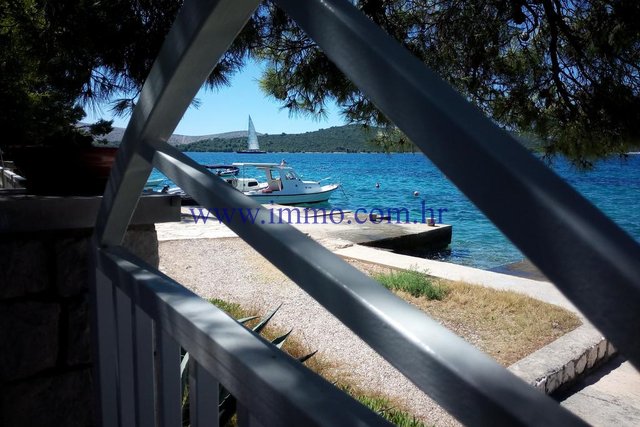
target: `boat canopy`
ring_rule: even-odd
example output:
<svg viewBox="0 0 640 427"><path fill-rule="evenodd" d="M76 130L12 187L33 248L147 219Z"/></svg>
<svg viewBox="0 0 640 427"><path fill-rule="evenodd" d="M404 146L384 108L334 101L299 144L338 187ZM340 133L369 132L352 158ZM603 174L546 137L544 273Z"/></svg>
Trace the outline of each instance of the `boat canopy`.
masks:
<svg viewBox="0 0 640 427"><path fill-rule="evenodd" d="M257 167L288 167L288 165L284 165L277 163L245 163L247 162L237 163L235 162L231 164L234 166L240 167L244 166Z"/></svg>

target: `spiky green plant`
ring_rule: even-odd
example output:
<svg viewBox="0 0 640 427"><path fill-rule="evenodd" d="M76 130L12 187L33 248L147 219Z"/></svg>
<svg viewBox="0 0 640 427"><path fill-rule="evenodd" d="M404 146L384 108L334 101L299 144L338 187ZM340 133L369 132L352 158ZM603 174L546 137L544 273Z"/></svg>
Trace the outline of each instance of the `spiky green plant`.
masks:
<svg viewBox="0 0 640 427"><path fill-rule="evenodd" d="M235 397L221 385L219 385L219 426L225 426L231 421L237 410L237 402ZM188 382L189 362L189 352L184 352L181 362L182 402L183 426L190 426L189 411L189 386ZM226 312L233 317L242 315L242 311L239 305L212 298L210 302ZM280 308L281 304L261 319L251 330L257 334L261 333ZM290 331L269 341L280 350L293 330L288 330ZM245 324L258 318L258 316L252 316L236 319L240 324ZM317 353L315 351L296 359L303 363Z"/></svg>

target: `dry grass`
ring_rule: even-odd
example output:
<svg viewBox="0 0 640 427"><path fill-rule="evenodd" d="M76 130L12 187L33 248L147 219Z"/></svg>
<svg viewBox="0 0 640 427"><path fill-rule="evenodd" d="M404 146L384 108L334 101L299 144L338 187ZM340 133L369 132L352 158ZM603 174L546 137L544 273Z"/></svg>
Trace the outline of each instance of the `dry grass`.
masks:
<svg viewBox="0 0 640 427"><path fill-rule="evenodd" d="M431 278L438 286L444 287L449 290L441 300L430 300L423 296L416 297L405 291L394 291L402 298L421 309L445 326L505 366L512 364L546 345L580 325L580 321L576 315L564 309L514 292L497 290L464 283ZM395 274L393 269L360 262L351 262L358 268L374 277L381 274Z"/></svg>
<svg viewBox="0 0 640 427"><path fill-rule="evenodd" d="M329 361L315 354L304 362L305 366L335 385L372 410L378 413L394 424L400 427L426 427L423 423L418 420L399 404L379 393L371 390L363 390L343 377L338 377L335 363ZM210 302L226 312L235 319L266 315L251 309L246 309L237 304L218 299L209 299ZM282 350L294 358L299 359L308 355L312 352L291 334L283 345ZM287 332L268 324L261 332L261 336L271 341ZM258 318L244 323L248 328L252 328L262 319Z"/></svg>

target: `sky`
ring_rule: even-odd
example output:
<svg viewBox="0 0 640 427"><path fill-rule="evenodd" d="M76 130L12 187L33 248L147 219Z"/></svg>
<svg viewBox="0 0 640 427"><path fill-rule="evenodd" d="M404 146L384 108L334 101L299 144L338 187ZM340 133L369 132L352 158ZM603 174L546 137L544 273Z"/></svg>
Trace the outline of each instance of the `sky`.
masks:
<svg viewBox="0 0 640 427"><path fill-rule="evenodd" d="M201 89L196 96L201 103L198 108L190 107L173 133L184 135L203 135L245 130L248 128L248 116L250 115L258 133L278 134L283 133L302 133L345 124L335 104L327 104L328 113L326 118L315 119L301 116L289 116L288 110L283 110L275 99L267 97L259 88L258 79L261 73L262 66L254 62L250 62L243 70L232 77L230 86L217 89ZM115 127L126 127L130 116L122 118L112 116L107 105L103 105L100 112L91 112L87 110L88 116L82 121L91 123L101 118L108 120L113 119Z"/></svg>

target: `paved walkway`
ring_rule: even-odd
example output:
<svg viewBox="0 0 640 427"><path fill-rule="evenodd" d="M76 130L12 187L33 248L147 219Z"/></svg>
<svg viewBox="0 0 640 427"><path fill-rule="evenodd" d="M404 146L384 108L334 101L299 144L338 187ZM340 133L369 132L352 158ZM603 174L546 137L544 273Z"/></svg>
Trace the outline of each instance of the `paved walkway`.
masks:
<svg viewBox="0 0 640 427"><path fill-rule="evenodd" d="M640 373L628 362L619 356L604 365L594 373L581 380L559 399L562 405L592 425L599 426L634 427L640 425Z"/></svg>

